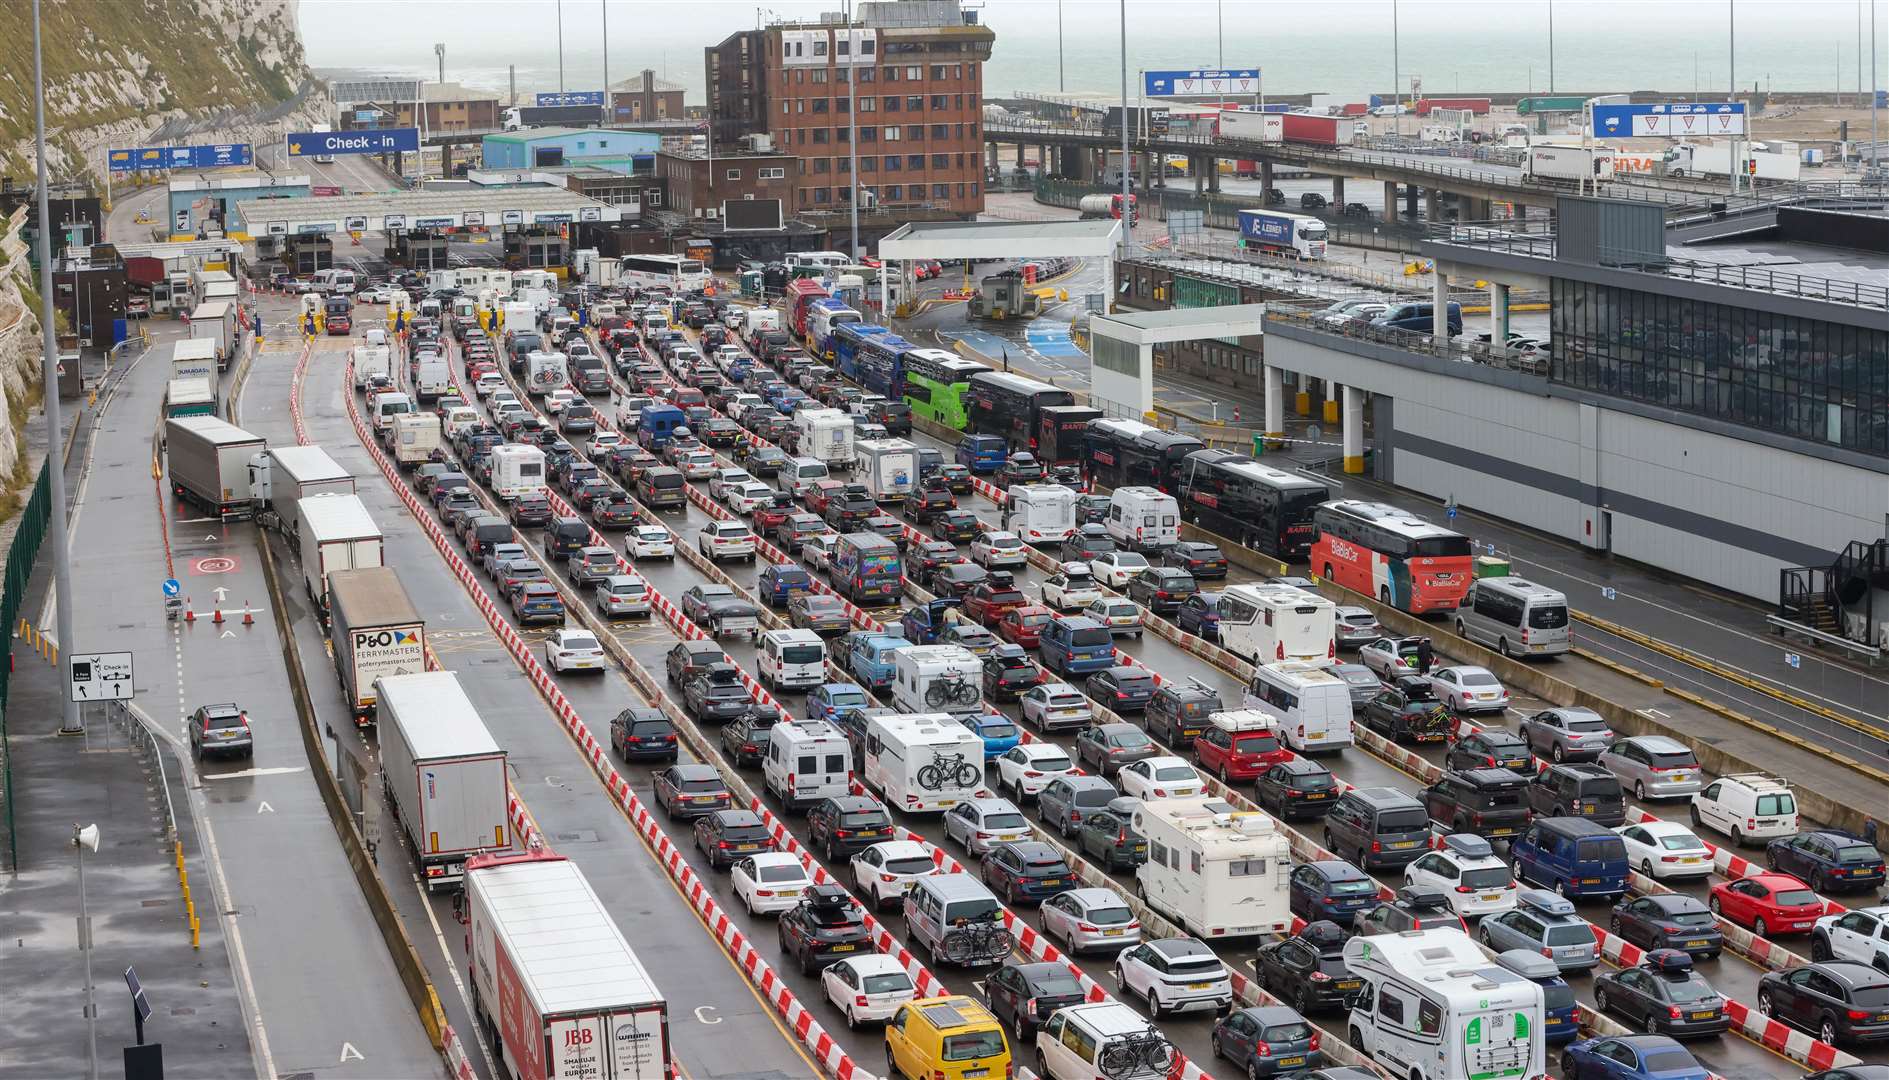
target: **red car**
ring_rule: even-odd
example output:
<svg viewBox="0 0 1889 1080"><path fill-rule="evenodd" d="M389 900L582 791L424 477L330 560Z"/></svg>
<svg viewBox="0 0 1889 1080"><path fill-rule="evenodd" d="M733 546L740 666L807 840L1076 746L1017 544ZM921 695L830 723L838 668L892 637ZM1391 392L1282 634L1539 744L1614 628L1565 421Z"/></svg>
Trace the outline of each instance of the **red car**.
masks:
<svg viewBox="0 0 1889 1080"><path fill-rule="evenodd" d="M1280 740L1277 727L1262 715L1252 712L1217 713L1204 731L1195 739L1193 746L1196 764L1204 771L1218 776L1223 782L1255 779L1274 764L1292 760L1295 756Z"/></svg>
<svg viewBox="0 0 1889 1080"><path fill-rule="evenodd" d="M975 621L993 630L1008 611L1026 606L1029 602L1009 574L995 575L971 588L964 598L963 610L965 614Z"/></svg>
<svg viewBox="0 0 1889 1080"><path fill-rule="evenodd" d="M1809 932L1825 911L1824 905L1815 892L1794 876L1776 873L1760 873L1741 879L1717 884L1712 887L1708 905L1712 912L1763 937L1779 934Z"/></svg>
<svg viewBox="0 0 1889 1080"><path fill-rule="evenodd" d="M1014 607L1004 612L993 628L998 637L1030 649L1039 648L1041 631L1056 615L1049 608L1039 605L1027 604L1020 607Z"/></svg>
<svg viewBox="0 0 1889 1080"><path fill-rule="evenodd" d="M808 509L813 513L824 517L834 495L845 487L844 482L828 479L815 481L810 487L805 496L805 502Z"/></svg>

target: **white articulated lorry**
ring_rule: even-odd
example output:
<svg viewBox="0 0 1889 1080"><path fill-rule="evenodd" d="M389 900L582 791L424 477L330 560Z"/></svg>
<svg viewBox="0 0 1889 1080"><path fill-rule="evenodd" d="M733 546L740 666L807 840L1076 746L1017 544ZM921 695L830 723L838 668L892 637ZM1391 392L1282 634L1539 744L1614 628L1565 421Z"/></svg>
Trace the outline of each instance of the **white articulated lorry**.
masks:
<svg viewBox="0 0 1889 1080"><path fill-rule="evenodd" d="M467 858L482 852L509 849L507 755L491 735L453 672L421 672L412 674L383 676L376 681L383 782L391 803L420 864L420 876L430 891L459 885Z"/></svg>
<svg viewBox="0 0 1889 1080"><path fill-rule="evenodd" d="M465 894L474 1014L506 1070L517 1077L580 1077L586 1080L673 1080L666 1000L577 866L547 849L473 857L465 865Z"/></svg>

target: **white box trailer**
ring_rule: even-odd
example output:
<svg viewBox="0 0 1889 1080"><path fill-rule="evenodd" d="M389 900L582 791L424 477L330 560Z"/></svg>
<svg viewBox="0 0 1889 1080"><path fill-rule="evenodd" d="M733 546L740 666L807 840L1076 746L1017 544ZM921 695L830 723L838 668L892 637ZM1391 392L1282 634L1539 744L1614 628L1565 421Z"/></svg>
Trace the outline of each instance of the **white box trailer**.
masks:
<svg viewBox="0 0 1889 1080"><path fill-rule="evenodd" d="M984 748L983 738L943 711L869 717L866 728L864 770L866 784L880 793L887 805L912 813L942 812L986 792L983 764Z"/></svg>
<svg viewBox="0 0 1889 1080"><path fill-rule="evenodd" d="M1239 584L1222 590L1220 633L1220 646L1249 662L1259 664L1293 660L1336 660L1336 604L1323 597L1288 585L1272 584Z"/></svg>
<svg viewBox="0 0 1889 1080"><path fill-rule="evenodd" d="M875 500L881 502L902 500L913 491L916 475L916 446L906 439L890 438L857 442L854 447L855 480L865 485Z"/></svg>
<svg viewBox="0 0 1889 1080"><path fill-rule="evenodd" d="M302 499L299 503L298 549L307 594L321 612L327 612L327 578L335 571L383 565L383 534L357 495L329 493Z"/></svg>
<svg viewBox="0 0 1889 1080"><path fill-rule="evenodd" d="M509 849L507 755L492 736L453 672L423 672L382 676L375 683L383 782L401 825L418 858L428 891L459 885L465 861L471 854Z"/></svg>
<svg viewBox="0 0 1889 1080"><path fill-rule="evenodd" d="M300 529L298 506L301 499L326 493L355 494L357 490L355 478L320 446L292 446L272 448L252 458L250 466L251 491L258 506L272 508L281 521L286 534L297 535Z"/></svg>
<svg viewBox="0 0 1889 1080"><path fill-rule="evenodd" d="M1169 851L1169 860L1158 863L1152 859L1135 869L1141 892L1150 906L1204 940L1252 937L1288 930L1293 918L1289 905L1289 876L1293 866L1288 842L1271 817L1259 812L1220 813L1206 797L1145 801L1134 810L1133 827L1148 839L1151 851Z"/></svg>
<svg viewBox="0 0 1889 1080"><path fill-rule="evenodd" d="M415 674L426 670L425 626L392 567L378 566L331 572L328 578L332 654L345 699L359 724L374 718L378 697L374 682L383 676Z"/></svg>
<svg viewBox="0 0 1889 1080"><path fill-rule="evenodd" d="M1394 934L1351 937L1344 945L1345 967L1365 983L1364 999L1378 1002L1388 996L1403 1004L1401 1022L1379 1008L1351 1011L1348 1023L1358 1050L1396 1072L1433 1080L1463 1077L1525 1078L1547 1075L1543 990L1540 985L1493 962L1470 937L1455 927L1437 927Z"/></svg>
<svg viewBox="0 0 1889 1080"><path fill-rule="evenodd" d="M166 422L166 456L173 494L220 517L248 517L253 511L248 465L255 455L268 447L265 440L212 416L196 415L169 418Z"/></svg>
<svg viewBox="0 0 1889 1080"><path fill-rule="evenodd" d="M528 852L474 856L466 865L465 886L476 1019L497 1032L496 1052L511 1076L575 1078L586 1080L671 1080L667 1001L575 863L545 849Z"/></svg>

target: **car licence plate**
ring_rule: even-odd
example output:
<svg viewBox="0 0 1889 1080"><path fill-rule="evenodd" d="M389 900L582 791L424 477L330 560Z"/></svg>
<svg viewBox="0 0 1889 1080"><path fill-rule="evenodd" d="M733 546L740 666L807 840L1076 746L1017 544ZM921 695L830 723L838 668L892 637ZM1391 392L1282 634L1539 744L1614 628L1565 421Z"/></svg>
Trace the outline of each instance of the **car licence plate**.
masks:
<svg viewBox="0 0 1889 1080"><path fill-rule="evenodd" d="M1708 942L1704 939L1694 939L1683 942L1683 947L1688 949L1693 948L1704 948Z"/></svg>

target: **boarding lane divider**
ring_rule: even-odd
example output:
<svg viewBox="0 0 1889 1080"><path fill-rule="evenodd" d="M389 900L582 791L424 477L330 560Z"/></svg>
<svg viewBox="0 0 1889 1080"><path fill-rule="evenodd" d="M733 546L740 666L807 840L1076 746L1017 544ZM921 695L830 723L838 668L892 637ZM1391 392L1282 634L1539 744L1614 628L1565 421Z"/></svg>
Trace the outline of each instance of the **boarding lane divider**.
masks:
<svg viewBox="0 0 1889 1080"><path fill-rule="evenodd" d="M834 1080L870 1080L871 1075L850 1057L781 980L756 947L720 907L708 889L611 762L605 745L599 742L519 634L501 614L472 571L447 540L443 529L426 513L362 419L352 394L344 394L356 433L384 475L468 591L494 631L574 739L615 799L727 952ZM515 810L513 820L515 829L521 819Z"/></svg>

